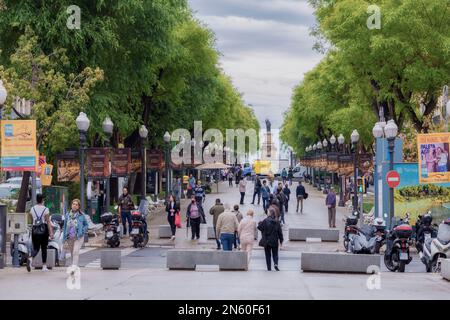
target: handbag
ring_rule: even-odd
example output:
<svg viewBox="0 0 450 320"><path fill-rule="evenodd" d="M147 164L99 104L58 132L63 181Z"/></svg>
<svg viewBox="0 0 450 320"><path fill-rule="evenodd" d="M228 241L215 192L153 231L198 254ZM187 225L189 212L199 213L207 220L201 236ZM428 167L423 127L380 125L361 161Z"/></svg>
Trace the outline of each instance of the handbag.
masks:
<svg viewBox="0 0 450 320"><path fill-rule="evenodd" d="M304 195L304 199L307 199L309 195L310 194L306 193Z"/></svg>
<svg viewBox="0 0 450 320"><path fill-rule="evenodd" d="M45 212L45 208L42 212L41 216L39 218L38 216L34 208L34 207L32 208L37 218L35 224L33 224L32 229L32 235L37 236L41 236L47 233L47 226L42 220L42 218Z"/></svg>
<svg viewBox="0 0 450 320"><path fill-rule="evenodd" d="M181 224L181 219L179 211L177 211L175 215L175 225L177 228L181 228L182 227Z"/></svg>

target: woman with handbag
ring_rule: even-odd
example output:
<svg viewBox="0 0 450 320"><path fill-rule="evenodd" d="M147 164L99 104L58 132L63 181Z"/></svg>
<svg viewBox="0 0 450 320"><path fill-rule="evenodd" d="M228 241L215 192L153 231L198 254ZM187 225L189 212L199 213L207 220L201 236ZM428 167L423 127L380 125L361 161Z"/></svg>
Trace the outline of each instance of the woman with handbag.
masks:
<svg viewBox="0 0 450 320"><path fill-rule="evenodd" d="M268 213L268 217L262 221L258 224L258 228L261 232L262 237L259 243L260 246L264 248L267 267L267 271L271 271L271 258L273 257L275 271L279 271L278 264L278 254L279 248L283 242L283 236L282 229L280 223L276 217L275 209L274 211L273 208L269 208Z"/></svg>
<svg viewBox="0 0 450 320"><path fill-rule="evenodd" d="M171 229L172 235L171 240L173 241L175 240L176 228L177 228L176 223L176 215L179 214L179 208L177 204L173 195L170 195L169 198L168 202L166 204L167 219L169 223Z"/></svg>
<svg viewBox="0 0 450 320"><path fill-rule="evenodd" d="M47 249L49 237L53 240L53 231L50 219L50 215L49 210L43 203L44 198L42 194L37 194L36 196L37 204L31 208L30 214L31 214L33 223L32 226L32 251L31 255L28 259L27 264L27 271L31 272L32 260L39 252L41 249L42 253L42 262L43 264L42 271L47 272L48 270L46 263L47 263Z"/></svg>
<svg viewBox="0 0 450 320"><path fill-rule="evenodd" d="M81 212L81 203L79 199L73 199L71 206L71 210L65 214L64 218L63 235L63 241L67 243L72 259L72 266L78 266L79 256L79 252L84 242L84 237L88 230L88 223L84 213Z"/></svg>
<svg viewBox="0 0 450 320"><path fill-rule="evenodd" d="M196 199L194 195L191 198L191 202L188 206L186 215L188 219L188 223L190 224L192 232L191 239L192 240L196 239L200 239L200 223L201 225L203 215L204 215L202 206L196 202Z"/></svg>

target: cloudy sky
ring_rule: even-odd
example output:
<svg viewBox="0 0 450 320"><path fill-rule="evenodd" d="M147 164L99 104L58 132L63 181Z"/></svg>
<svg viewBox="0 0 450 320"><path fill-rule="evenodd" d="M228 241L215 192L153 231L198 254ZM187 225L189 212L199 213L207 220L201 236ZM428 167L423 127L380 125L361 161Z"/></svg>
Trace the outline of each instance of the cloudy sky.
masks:
<svg viewBox="0 0 450 320"><path fill-rule="evenodd" d="M315 22L312 8L307 5L307 0L188 0L195 13L196 17L205 23L215 32L217 40L217 46L222 55L221 64L226 73L232 77L234 85L243 93L245 102L253 106L256 115L263 127L265 118L271 119L273 129L279 128L282 124L283 114L289 107L292 89L303 78L303 74L313 68L322 57L312 49L314 39L309 35L310 29Z"/></svg>

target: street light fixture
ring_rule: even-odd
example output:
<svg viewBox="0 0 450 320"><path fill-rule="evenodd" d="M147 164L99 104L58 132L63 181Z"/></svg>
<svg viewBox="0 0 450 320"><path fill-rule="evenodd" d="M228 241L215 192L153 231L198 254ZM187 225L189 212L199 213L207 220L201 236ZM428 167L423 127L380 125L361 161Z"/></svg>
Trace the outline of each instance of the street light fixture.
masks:
<svg viewBox="0 0 450 320"><path fill-rule="evenodd" d="M171 190L170 185L170 142L171 138L170 133L166 131L163 137L166 146L165 155L165 161L166 181L166 197L169 197L170 191Z"/></svg>
<svg viewBox="0 0 450 320"><path fill-rule="evenodd" d="M139 129L139 135L141 139L141 201L145 200L146 196L146 155L145 146L146 140L148 136L148 129L144 126L146 125L142 125Z"/></svg>
<svg viewBox="0 0 450 320"><path fill-rule="evenodd" d="M351 135L351 140L353 147L353 154L354 174L354 189L353 206L353 210L357 212L359 217L358 204L358 200L357 196L358 192L357 187L358 180L357 155L357 145L360 137L358 132L355 128L353 131Z"/></svg>
<svg viewBox="0 0 450 320"><path fill-rule="evenodd" d="M87 146L87 132L89 128L90 124L90 120L84 112L80 112L80 113L76 119L76 124L79 131L80 137L80 193L81 207L80 209L83 213L85 209L85 186L84 163L84 159L85 149Z"/></svg>
<svg viewBox="0 0 450 320"><path fill-rule="evenodd" d="M345 183L345 177L346 176L342 175L338 178L340 178L340 197L338 205L340 207L345 207L344 195ZM341 153L344 154L345 152L344 148L345 138L343 135L344 134L340 134L337 139L339 145L338 149L340 149Z"/></svg>
<svg viewBox="0 0 450 320"><path fill-rule="evenodd" d="M110 148L110 140L113 133L114 125L110 118L106 117L103 122L102 126L103 132L107 135L107 139L105 145L108 148ZM108 177L107 176L105 190L106 188L106 212L109 212L110 202L110 177Z"/></svg>

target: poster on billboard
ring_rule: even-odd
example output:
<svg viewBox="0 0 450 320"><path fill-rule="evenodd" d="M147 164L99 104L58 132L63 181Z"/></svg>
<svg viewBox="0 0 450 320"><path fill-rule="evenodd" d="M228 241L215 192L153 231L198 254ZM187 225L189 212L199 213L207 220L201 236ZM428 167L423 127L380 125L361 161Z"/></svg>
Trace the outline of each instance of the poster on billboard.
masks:
<svg viewBox="0 0 450 320"><path fill-rule="evenodd" d="M64 153L57 155L57 182L80 182L80 169L79 156L77 151L65 151Z"/></svg>
<svg viewBox="0 0 450 320"><path fill-rule="evenodd" d="M129 175L130 174L131 164L131 149L127 148L123 148L125 149L112 149L111 152L111 175L114 177L124 177Z"/></svg>
<svg viewBox="0 0 450 320"><path fill-rule="evenodd" d="M131 169L130 169L132 173L140 173L141 171L141 167L142 163L141 160L141 152L137 150L132 150L131 155Z"/></svg>
<svg viewBox="0 0 450 320"><path fill-rule="evenodd" d="M110 148L89 148L86 150L87 158L87 165L88 177L102 179L106 178L110 176Z"/></svg>
<svg viewBox="0 0 450 320"><path fill-rule="evenodd" d="M37 164L36 151L36 120L1 120L1 169L4 171L36 171Z"/></svg>
<svg viewBox="0 0 450 320"><path fill-rule="evenodd" d="M450 139L450 133L433 133L429 134L419 134L417 137L418 152L419 168L419 179L420 183L445 183L450 182L449 157Z"/></svg>

